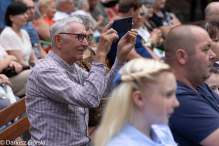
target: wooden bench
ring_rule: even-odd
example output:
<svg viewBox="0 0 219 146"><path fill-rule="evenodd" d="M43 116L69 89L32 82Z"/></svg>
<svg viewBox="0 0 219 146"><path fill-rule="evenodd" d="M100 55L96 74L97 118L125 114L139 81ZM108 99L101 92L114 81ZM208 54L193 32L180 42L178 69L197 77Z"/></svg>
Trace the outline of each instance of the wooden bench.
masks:
<svg viewBox="0 0 219 146"><path fill-rule="evenodd" d="M3 141L9 140L11 141L15 139L26 131L30 128L30 124L26 114L25 116L20 119L2 131L0 133L0 140L5 140ZM26 112L25 99L25 97L23 98L0 111L0 116L1 118L0 123L0 127L4 126L5 125L17 117ZM91 126L93 127L88 127L88 130L89 136L92 142L93 142L96 128L95 126Z"/></svg>
<svg viewBox="0 0 219 146"><path fill-rule="evenodd" d="M5 140L3 141L9 140L11 141L15 139L21 135L22 134L29 129L30 125L29 121L27 117L27 115L26 115L20 119L12 124L13 125L8 126L7 128L0 132L0 140ZM0 116L1 118L0 123L0 127L1 127L5 125L9 122L11 121L22 114L26 112L25 99L25 97L23 97L23 98L14 103L0 111Z"/></svg>

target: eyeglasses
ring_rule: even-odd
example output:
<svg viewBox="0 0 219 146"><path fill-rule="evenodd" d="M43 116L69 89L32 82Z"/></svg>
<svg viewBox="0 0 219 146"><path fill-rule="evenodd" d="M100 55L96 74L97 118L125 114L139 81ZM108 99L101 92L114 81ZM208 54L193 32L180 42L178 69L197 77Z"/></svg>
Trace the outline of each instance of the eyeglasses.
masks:
<svg viewBox="0 0 219 146"><path fill-rule="evenodd" d="M65 33L63 32L58 34L64 34L73 35L77 35L78 41L82 42L84 39L85 37L88 42L89 38L89 35L81 34L69 33Z"/></svg>

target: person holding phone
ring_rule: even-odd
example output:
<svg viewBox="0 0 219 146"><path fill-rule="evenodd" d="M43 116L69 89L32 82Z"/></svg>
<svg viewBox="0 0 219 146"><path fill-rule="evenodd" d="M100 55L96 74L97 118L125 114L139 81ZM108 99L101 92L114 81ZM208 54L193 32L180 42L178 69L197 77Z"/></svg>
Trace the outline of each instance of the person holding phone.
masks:
<svg viewBox="0 0 219 146"><path fill-rule="evenodd" d="M88 46L89 35L87 33L82 21L82 20L74 16L58 20L50 29L52 48L44 59L40 60L33 69L28 79L26 98L27 115L31 125L30 129L31 139L36 141L45 140L45 145L84 145L88 146L92 145L87 131L88 127L89 112L87 108L94 108L99 106L101 98L107 96L112 89L112 80L117 71L126 63L126 56L136 43L137 31L133 29L131 30L119 41L116 61L109 73L105 76L106 69L105 58L110 49L112 42L118 39L118 35L116 31L108 28L114 23L111 22L105 26L101 35L94 60L89 73L83 70L77 65L75 63L83 59L83 52Z"/></svg>
<svg viewBox="0 0 219 146"><path fill-rule="evenodd" d="M179 106L179 102L176 98L175 92L177 87L175 77L169 65L153 59L138 58L132 60L122 67L115 76L113 85L115 87L112 92L106 108L104 114L102 121L96 133L95 142L95 146L162 146L178 146L175 142L168 126L166 125L170 116L174 113L174 108Z"/></svg>
<svg viewBox="0 0 219 146"><path fill-rule="evenodd" d="M119 3L119 11L118 15L113 18L113 20L117 19L121 19L127 17L132 16L132 21L135 21L137 18L139 14L140 9L142 5L140 1L138 0L135 1L131 0L120 0ZM131 60L135 58L145 57L146 58L153 58L159 60L159 59L153 52L153 51L146 47L142 41L142 37L139 35L138 34L136 41L136 43L134 49L131 50L127 57L128 60ZM117 42L113 42L111 48L110 52L108 54L108 58L110 62L111 65L113 65L116 57L117 47L117 45L119 40L117 40ZM126 33L119 33L119 38L120 38ZM120 24L120 28L124 26L124 22L123 24ZM129 25L131 24L127 23L125 25Z"/></svg>

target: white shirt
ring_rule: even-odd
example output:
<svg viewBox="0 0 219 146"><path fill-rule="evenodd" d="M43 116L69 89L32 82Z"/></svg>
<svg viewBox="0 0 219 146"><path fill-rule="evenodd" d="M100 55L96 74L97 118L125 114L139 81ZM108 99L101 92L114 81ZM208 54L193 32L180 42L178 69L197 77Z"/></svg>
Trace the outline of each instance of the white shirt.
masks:
<svg viewBox="0 0 219 146"><path fill-rule="evenodd" d="M52 20L57 21L61 19L66 18L70 16L71 15L65 12L56 11L56 12Z"/></svg>
<svg viewBox="0 0 219 146"><path fill-rule="evenodd" d="M71 14L72 16L75 15L82 15L89 16L87 12L83 10L77 10Z"/></svg>
<svg viewBox="0 0 219 146"><path fill-rule="evenodd" d="M146 30L141 27L139 28L141 29L137 29L135 28L138 32L138 33L144 40L146 43L148 41L150 37L150 33Z"/></svg>
<svg viewBox="0 0 219 146"><path fill-rule="evenodd" d="M5 51L14 50L20 50L22 55L25 62L29 64L29 60L31 55L32 49L32 47L29 35L28 34L25 30L21 29L21 32L22 38L17 35L12 29L11 27L6 27L2 32L0 38L0 43L5 50Z"/></svg>
<svg viewBox="0 0 219 146"><path fill-rule="evenodd" d="M106 145L109 146L177 146L177 145L174 141L172 134L170 131L169 127L166 125L152 125L151 128L151 133L152 139L148 138L147 136L137 129L131 125L130 124L126 124L122 130Z"/></svg>
<svg viewBox="0 0 219 146"><path fill-rule="evenodd" d="M1 45L0 43L0 61L4 60L6 56L6 52L2 46Z"/></svg>

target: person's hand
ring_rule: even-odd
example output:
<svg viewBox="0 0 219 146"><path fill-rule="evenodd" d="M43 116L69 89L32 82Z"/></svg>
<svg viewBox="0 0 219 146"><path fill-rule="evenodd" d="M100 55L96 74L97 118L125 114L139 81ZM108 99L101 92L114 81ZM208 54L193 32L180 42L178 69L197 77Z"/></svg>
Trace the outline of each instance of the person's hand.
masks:
<svg viewBox="0 0 219 146"><path fill-rule="evenodd" d="M97 52L103 54L107 55L111 47L111 45L113 41L115 42L117 41L119 37L117 32L113 29L111 29L113 28L109 29L110 27L114 22L112 21L106 25L103 30L99 38L99 43L97 48Z"/></svg>
<svg viewBox="0 0 219 146"><path fill-rule="evenodd" d="M154 42L154 44L157 44L161 38L162 37L162 33L161 30L157 29L155 29L151 32L150 37Z"/></svg>
<svg viewBox="0 0 219 146"><path fill-rule="evenodd" d="M10 86L12 85L11 82L10 82L8 77L3 74L0 74L0 84L4 84Z"/></svg>
<svg viewBox="0 0 219 146"><path fill-rule="evenodd" d="M19 73L22 71L22 65L20 63L13 61L11 61L9 65L10 67L14 67L16 72Z"/></svg>
<svg viewBox="0 0 219 146"><path fill-rule="evenodd" d="M137 30L133 29L132 29L126 33L120 40L117 47L117 59L122 62L126 61L127 56L128 54L135 45L136 43L136 39L138 34Z"/></svg>
<svg viewBox="0 0 219 146"><path fill-rule="evenodd" d="M98 21L103 22L104 17L100 14L99 14L97 18L98 18Z"/></svg>

